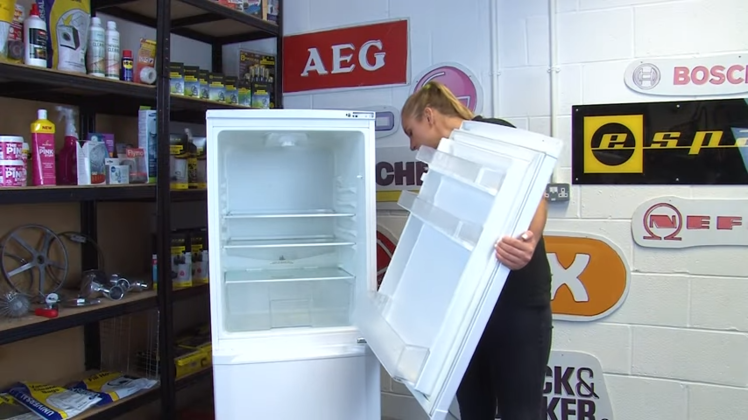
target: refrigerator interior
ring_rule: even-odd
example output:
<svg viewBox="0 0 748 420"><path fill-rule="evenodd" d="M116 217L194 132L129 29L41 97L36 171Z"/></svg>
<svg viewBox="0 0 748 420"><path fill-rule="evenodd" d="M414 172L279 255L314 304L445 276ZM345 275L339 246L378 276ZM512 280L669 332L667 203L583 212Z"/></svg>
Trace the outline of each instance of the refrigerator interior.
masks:
<svg viewBox="0 0 748 420"><path fill-rule="evenodd" d="M255 129L220 130L214 151L218 159L220 239L224 295L224 329L231 333L296 328L348 327L352 325L351 315L356 278L366 278L366 225L366 196L364 189L365 132L351 129L308 131L266 131Z"/></svg>

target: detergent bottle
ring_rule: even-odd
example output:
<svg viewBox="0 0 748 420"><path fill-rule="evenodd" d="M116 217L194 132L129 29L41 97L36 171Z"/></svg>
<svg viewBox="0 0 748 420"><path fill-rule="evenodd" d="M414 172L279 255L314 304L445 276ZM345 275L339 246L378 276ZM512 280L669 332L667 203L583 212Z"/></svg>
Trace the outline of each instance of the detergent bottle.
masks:
<svg viewBox="0 0 748 420"><path fill-rule="evenodd" d="M55 152L55 125L47 119L47 109L39 109L37 112L37 120L31 124L32 149L33 159L33 186L51 186L56 185Z"/></svg>

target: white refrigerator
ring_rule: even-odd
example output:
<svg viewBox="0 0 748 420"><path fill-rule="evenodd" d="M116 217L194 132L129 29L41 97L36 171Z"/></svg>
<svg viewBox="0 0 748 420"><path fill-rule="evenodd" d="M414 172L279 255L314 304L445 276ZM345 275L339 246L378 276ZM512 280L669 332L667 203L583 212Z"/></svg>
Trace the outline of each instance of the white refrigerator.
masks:
<svg viewBox="0 0 748 420"><path fill-rule="evenodd" d="M380 420L380 366L407 387L431 419L445 419L461 378L510 271L495 260L494 243L505 235L516 236L527 230L562 148L562 141L530 132L484 123L466 122L436 149L422 148L416 157L430 166L418 195L404 192L398 203L410 214L380 289L376 287L375 112L318 110L212 110L207 112L208 198L211 313L215 408L217 420Z"/></svg>

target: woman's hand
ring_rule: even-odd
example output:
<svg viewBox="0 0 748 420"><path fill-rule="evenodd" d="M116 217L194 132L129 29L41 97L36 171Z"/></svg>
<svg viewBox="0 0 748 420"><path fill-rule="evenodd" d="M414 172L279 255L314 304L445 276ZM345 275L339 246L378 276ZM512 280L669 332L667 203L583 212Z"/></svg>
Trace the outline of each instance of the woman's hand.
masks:
<svg viewBox="0 0 748 420"><path fill-rule="evenodd" d="M496 254L496 258L504 265L512 270L518 270L526 266L529 262L534 254L536 243L533 232L528 230L517 238L505 237L498 241L495 246Z"/></svg>

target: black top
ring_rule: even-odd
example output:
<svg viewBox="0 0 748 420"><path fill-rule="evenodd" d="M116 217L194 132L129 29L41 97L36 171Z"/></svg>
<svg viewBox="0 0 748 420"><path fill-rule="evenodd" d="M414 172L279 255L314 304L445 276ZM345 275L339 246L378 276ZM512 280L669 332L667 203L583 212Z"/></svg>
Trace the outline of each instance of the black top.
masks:
<svg viewBox="0 0 748 420"><path fill-rule="evenodd" d="M532 258L524 268L512 271L509 275L500 297L502 302L512 304L537 306L550 304L551 284L551 269L547 258L544 239L541 237L537 244ZM484 122L516 128L513 124L501 119L485 118L477 115L472 121Z"/></svg>

